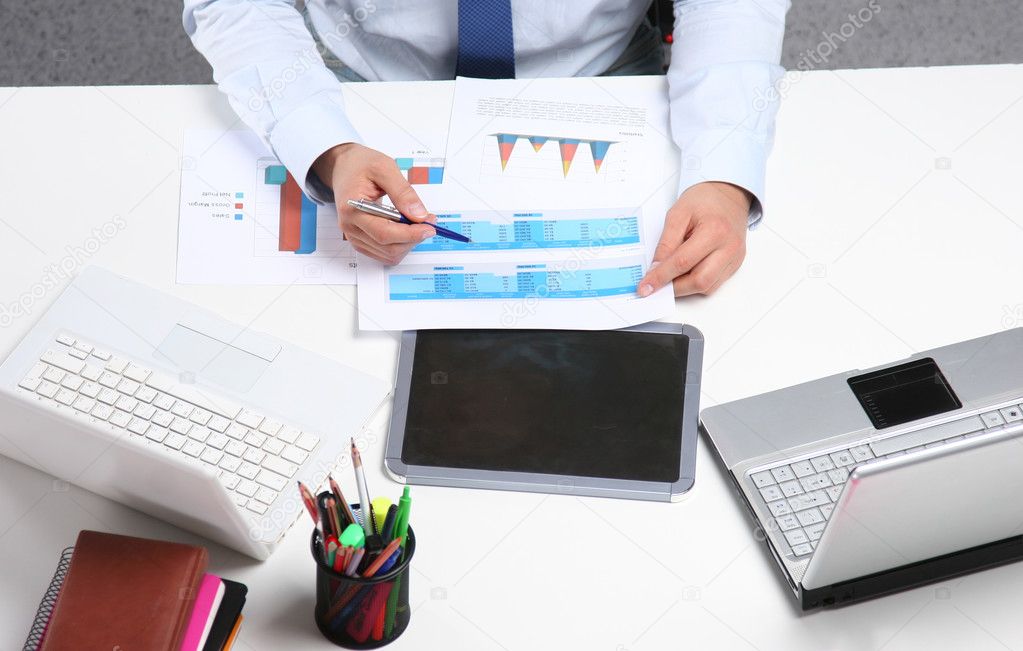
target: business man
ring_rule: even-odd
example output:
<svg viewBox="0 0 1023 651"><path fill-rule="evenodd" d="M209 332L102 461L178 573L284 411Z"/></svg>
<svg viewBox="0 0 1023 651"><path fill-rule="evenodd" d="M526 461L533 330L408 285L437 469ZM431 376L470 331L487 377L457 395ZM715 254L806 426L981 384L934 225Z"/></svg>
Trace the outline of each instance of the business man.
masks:
<svg viewBox="0 0 1023 651"><path fill-rule="evenodd" d="M450 79L457 75L488 78L589 76L607 74L659 74L662 66L659 35L644 18L650 0L306 0L304 17L289 0L185 0L183 23L195 46L212 64L215 79L240 117L262 137L314 201L337 201L340 227L357 251L388 263L397 263L417 243L433 235L432 217L389 157L364 146L345 114L340 81ZM672 135L682 152L679 198L668 212L652 268L636 288L643 297L671 282L677 296L712 292L736 271L744 259L746 230L762 217L765 166L772 140L777 101L774 85L784 71L778 66L788 0L677 0L668 84ZM343 199L384 196L417 224L404 226L348 209Z"/></svg>

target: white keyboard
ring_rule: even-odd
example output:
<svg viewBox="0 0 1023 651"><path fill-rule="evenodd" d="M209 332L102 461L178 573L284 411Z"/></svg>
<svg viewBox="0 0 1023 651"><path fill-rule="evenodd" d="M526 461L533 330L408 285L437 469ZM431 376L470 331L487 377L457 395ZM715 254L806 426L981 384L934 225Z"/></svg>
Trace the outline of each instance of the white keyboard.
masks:
<svg viewBox="0 0 1023 651"><path fill-rule="evenodd" d="M71 418L67 409L91 416L91 424L97 428L110 428L144 444L161 445L197 463L203 463L217 474L237 505L261 516L292 481L301 466L320 442L317 436L269 418L224 398L151 369L67 333L60 333L18 386Z"/></svg>
<svg viewBox="0 0 1023 651"><path fill-rule="evenodd" d="M839 497L850 473L856 466L875 459L890 458L983 434L990 429L1023 420L1023 405L1011 404L1000 408L908 433L893 436L844 449L833 450L761 469L753 469L747 476L765 503L773 517L767 524L768 529L781 532L791 551L788 555L800 559L812 554Z"/></svg>

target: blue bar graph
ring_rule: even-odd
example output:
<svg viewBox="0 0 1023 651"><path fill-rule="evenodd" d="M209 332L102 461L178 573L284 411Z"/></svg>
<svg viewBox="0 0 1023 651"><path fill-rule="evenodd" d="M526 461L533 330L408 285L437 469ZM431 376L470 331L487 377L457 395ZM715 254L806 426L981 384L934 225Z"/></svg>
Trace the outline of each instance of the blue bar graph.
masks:
<svg viewBox="0 0 1023 651"><path fill-rule="evenodd" d="M489 251L546 248L570 248L637 244L640 240L638 216L607 217L601 216L555 217L541 212L515 213L510 222L483 215L441 214L437 216L439 225L469 237L472 241L467 244L444 238L435 237L416 246L413 251L421 252L442 251Z"/></svg>
<svg viewBox="0 0 1023 651"><path fill-rule="evenodd" d="M462 266L438 266L425 273L394 274L389 277L389 296L391 301L406 300L512 299L536 298L551 299L591 298L635 293L638 281L642 278L642 268L640 264L611 267L570 270L549 270L545 264L516 265L513 271L500 272L467 270Z"/></svg>
<svg viewBox="0 0 1023 651"><path fill-rule="evenodd" d="M316 235L317 221L316 204L302 192L301 201L301 231L299 248L294 252L297 254L307 254L315 252L317 240Z"/></svg>

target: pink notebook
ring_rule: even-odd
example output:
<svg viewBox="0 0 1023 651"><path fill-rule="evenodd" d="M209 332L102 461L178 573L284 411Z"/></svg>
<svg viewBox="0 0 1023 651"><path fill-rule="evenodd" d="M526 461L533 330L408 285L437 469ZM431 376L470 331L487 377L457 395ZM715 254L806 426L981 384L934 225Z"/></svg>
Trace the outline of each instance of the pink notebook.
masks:
<svg viewBox="0 0 1023 651"><path fill-rule="evenodd" d="M203 647L220 605L225 590L223 582L218 576L207 573L203 578L199 587L195 602L181 647L181 651L200 651Z"/></svg>

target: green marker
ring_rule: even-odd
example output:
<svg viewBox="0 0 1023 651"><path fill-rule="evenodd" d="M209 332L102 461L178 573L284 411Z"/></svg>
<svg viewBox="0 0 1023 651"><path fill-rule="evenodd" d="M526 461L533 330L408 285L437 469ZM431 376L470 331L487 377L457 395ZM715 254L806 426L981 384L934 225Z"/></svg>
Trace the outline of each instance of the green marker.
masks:
<svg viewBox="0 0 1023 651"><path fill-rule="evenodd" d="M409 516L411 507L410 486L405 486L403 493L399 501L394 530L396 538L400 538L401 542L402 553L399 563L404 560L404 550L409 522ZM399 576L387 600L386 609L384 637L389 638L393 630L396 616L398 598L401 586L401 576Z"/></svg>

